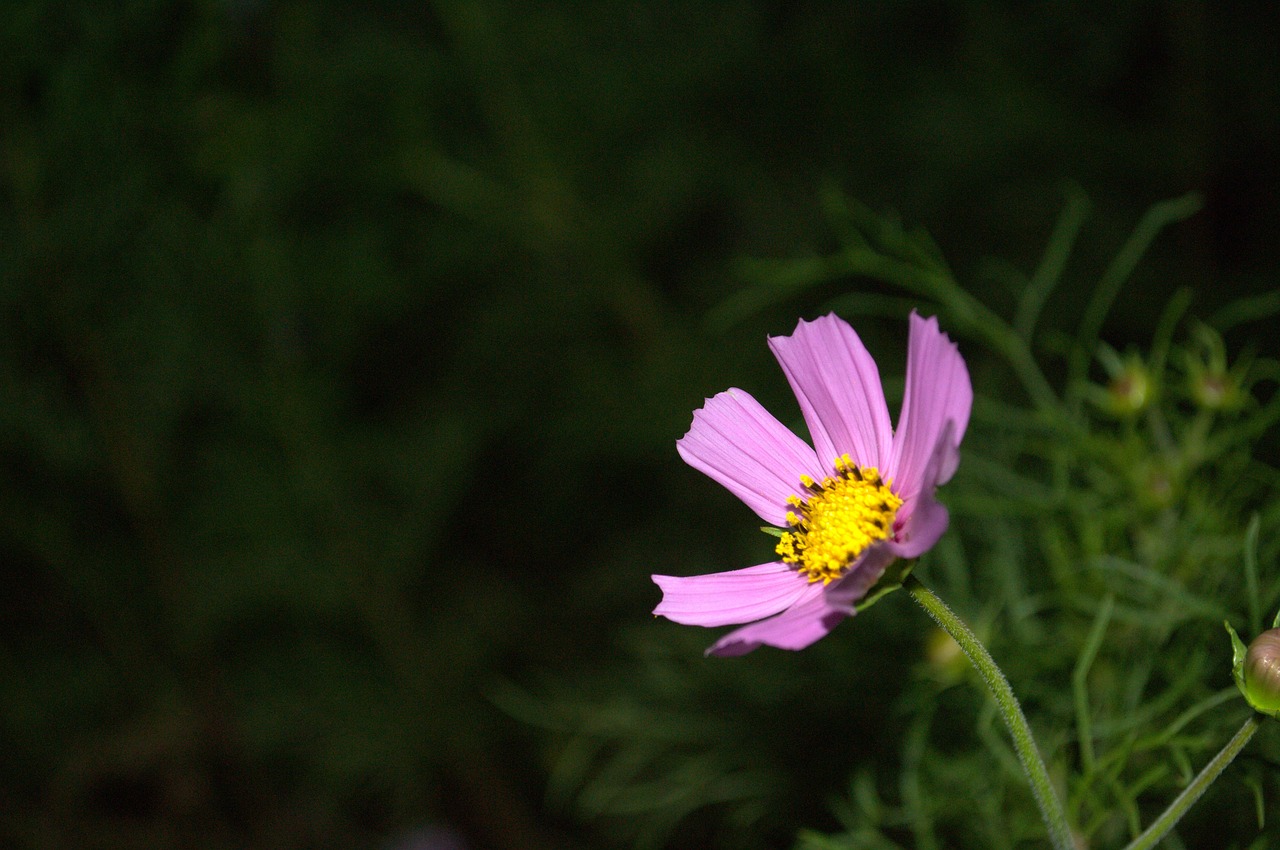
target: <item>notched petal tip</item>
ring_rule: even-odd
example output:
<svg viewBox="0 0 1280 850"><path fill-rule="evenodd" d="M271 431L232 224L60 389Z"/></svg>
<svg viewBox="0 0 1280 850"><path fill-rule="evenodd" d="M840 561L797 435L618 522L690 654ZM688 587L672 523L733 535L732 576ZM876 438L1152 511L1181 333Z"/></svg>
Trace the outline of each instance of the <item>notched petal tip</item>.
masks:
<svg viewBox="0 0 1280 850"><path fill-rule="evenodd" d="M731 388L706 400L703 407L694 412L691 428L677 443L677 451L686 462L722 485L773 526L785 524L786 498L794 492L801 474L821 476L821 468L812 449L767 411L745 390Z"/></svg>
<svg viewBox="0 0 1280 850"><path fill-rule="evenodd" d="M936 448L939 434L951 423L953 448L962 441L970 417L973 395L969 373L957 345L939 327L936 317L923 318L913 312L910 321L906 383L902 411L893 443L890 468L898 492L906 498L913 496L924 484L925 472ZM951 457L938 467L936 484L946 483L954 472L959 457Z"/></svg>
<svg viewBox="0 0 1280 850"><path fill-rule="evenodd" d="M807 593L807 582L790 566L778 561L737 570L687 577L656 575L650 576L663 592L664 597L653 613L681 624L711 627L747 623L777 614L787 609Z"/></svg>
<svg viewBox="0 0 1280 850"><path fill-rule="evenodd" d="M853 328L833 313L809 321L801 320L791 336L770 337L769 344L796 395L820 461L828 465L837 457L848 453L859 465L881 467L892 445L892 427L876 363Z"/></svg>

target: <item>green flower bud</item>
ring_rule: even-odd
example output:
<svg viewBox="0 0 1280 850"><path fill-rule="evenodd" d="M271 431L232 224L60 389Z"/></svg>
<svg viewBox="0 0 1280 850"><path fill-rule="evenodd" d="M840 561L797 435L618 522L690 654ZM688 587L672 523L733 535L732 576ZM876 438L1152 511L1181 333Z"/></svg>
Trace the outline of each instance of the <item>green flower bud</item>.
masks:
<svg viewBox="0 0 1280 850"><path fill-rule="evenodd" d="M1232 412L1243 408L1249 399L1246 378L1251 363L1247 357L1234 365L1229 365L1225 345L1220 335L1208 326L1198 325L1192 331L1192 345L1181 352L1189 396L1197 406L1205 410Z"/></svg>
<svg viewBox="0 0 1280 850"><path fill-rule="evenodd" d="M1246 699L1258 710L1265 713L1274 713L1280 710L1280 629L1272 629L1257 636L1248 647L1244 663L1243 675Z"/></svg>
<svg viewBox="0 0 1280 850"><path fill-rule="evenodd" d="M1202 372L1194 375L1189 380L1191 397L1199 407L1211 410L1233 409L1239 406L1240 389L1235 384L1229 374L1221 373Z"/></svg>
<svg viewBox="0 0 1280 850"><path fill-rule="evenodd" d="M1123 356L1105 344L1100 344L1096 356L1109 376L1106 385L1089 384L1086 391L1090 399L1103 411L1117 418L1124 419L1131 418L1154 404L1158 389L1158 377L1136 352L1131 352Z"/></svg>
<svg viewBox="0 0 1280 850"><path fill-rule="evenodd" d="M1261 633L1247 648L1228 621L1223 623L1230 636L1233 648L1233 662L1232 673L1238 689L1253 709L1268 716L1280 718L1280 613L1278 613L1271 630Z"/></svg>
<svg viewBox="0 0 1280 850"><path fill-rule="evenodd" d="M1107 387L1107 406L1114 415L1121 417L1134 415L1147 407L1153 395L1153 388L1150 373L1138 359L1131 359L1120 373L1112 377Z"/></svg>

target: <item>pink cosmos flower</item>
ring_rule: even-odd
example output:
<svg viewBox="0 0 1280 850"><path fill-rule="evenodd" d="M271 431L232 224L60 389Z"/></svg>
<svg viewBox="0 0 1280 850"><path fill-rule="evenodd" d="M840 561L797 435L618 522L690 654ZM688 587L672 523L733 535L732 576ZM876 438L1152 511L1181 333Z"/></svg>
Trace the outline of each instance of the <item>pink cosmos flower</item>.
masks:
<svg viewBox="0 0 1280 850"><path fill-rule="evenodd" d="M969 374L956 346L938 327L937 320L911 313L905 393L897 430L892 427L876 364L851 326L833 314L800 324L790 337L771 337L768 341L796 396L815 447L810 447L741 389L730 389L708 399L677 446L682 459L730 490L765 521L784 530L776 549L780 560L738 570L692 577L652 576L664 594L654 613L679 623L709 627L748 623L712 644L708 655L742 655L764 644L798 651L824 636L854 609L895 558L914 559L933 546L948 527L948 510L934 499L935 488L953 477L973 401Z"/></svg>

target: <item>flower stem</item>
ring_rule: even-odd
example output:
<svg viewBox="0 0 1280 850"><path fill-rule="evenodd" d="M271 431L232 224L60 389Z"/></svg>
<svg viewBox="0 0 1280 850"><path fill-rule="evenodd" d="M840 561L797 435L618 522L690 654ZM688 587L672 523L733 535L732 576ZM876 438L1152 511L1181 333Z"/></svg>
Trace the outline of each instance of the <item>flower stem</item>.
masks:
<svg viewBox="0 0 1280 850"><path fill-rule="evenodd" d="M1024 714L1006 678L976 635L948 606L913 575L908 575L902 585L937 624L953 638L983 678L996 702L1002 717L1008 729L1046 826L1054 850L1073 850L1075 846L1062 805L1057 796Z"/></svg>
<svg viewBox="0 0 1280 850"><path fill-rule="evenodd" d="M1128 845L1124 850L1146 850L1153 847L1169 832L1245 746L1260 726L1262 715L1253 712L1232 738L1158 818L1141 834Z"/></svg>

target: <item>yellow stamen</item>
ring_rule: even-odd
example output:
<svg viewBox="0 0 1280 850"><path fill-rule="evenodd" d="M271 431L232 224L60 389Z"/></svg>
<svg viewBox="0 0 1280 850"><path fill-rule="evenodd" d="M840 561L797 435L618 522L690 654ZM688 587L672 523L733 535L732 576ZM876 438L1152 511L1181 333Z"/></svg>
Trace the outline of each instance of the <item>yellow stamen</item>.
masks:
<svg viewBox="0 0 1280 850"><path fill-rule="evenodd" d="M825 477L820 483L803 474L800 478L806 496L790 496L786 501L799 512L787 512L786 520L791 530L783 534L775 550L784 562L793 564L813 582L828 583L842 576L869 545L889 537L897 510L903 501L890 490L891 482L881 479L878 469L858 467L846 453L834 461L836 477Z"/></svg>

